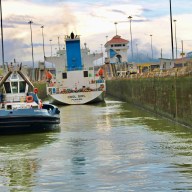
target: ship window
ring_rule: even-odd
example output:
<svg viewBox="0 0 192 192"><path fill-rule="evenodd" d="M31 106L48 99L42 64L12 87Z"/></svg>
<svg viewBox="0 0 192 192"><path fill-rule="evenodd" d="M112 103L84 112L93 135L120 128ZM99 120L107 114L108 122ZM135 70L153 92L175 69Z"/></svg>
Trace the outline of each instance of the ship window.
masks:
<svg viewBox="0 0 192 192"><path fill-rule="evenodd" d="M18 93L18 82L11 82L12 89L12 93Z"/></svg>
<svg viewBox="0 0 192 192"><path fill-rule="evenodd" d="M10 84L9 82L5 82L4 85L6 93L11 93L11 89Z"/></svg>
<svg viewBox="0 0 192 192"><path fill-rule="evenodd" d="M18 79L18 76L16 72L14 72L11 77L11 79Z"/></svg>
<svg viewBox="0 0 192 192"><path fill-rule="evenodd" d="M63 79L67 79L67 73L62 73L62 77Z"/></svg>
<svg viewBox="0 0 192 192"><path fill-rule="evenodd" d="M88 77L88 71L84 71L84 77Z"/></svg>
<svg viewBox="0 0 192 192"><path fill-rule="evenodd" d="M7 110L11 110L12 109L12 105L7 105Z"/></svg>
<svg viewBox="0 0 192 192"><path fill-rule="evenodd" d="M20 93L24 93L25 92L26 82L22 81L20 81L19 84L19 89Z"/></svg>

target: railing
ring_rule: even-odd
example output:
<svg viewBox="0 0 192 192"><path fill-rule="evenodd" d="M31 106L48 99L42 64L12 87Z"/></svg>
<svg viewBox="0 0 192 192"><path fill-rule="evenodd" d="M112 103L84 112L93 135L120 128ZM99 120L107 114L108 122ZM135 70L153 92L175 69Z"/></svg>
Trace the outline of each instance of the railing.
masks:
<svg viewBox="0 0 192 192"><path fill-rule="evenodd" d="M156 78L173 77L177 77L188 76L192 76L192 66L186 66L184 67L178 68L174 68L167 70L163 70L165 71L158 69L160 70L155 70L151 72L146 72L134 74L130 74L129 76L129 74L121 76L118 76L110 78L111 79L130 79L147 78Z"/></svg>
<svg viewBox="0 0 192 192"><path fill-rule="evenodd" d="M72 93L87 92L100 91L104 91L104 85L101 85L97 88L93 88L95 89L91 88L87 87L88 88L74 89L59 88L53 87L47 87L47 93L50 94L67 94Z"/></svg>
<svg viewBox="0 0 192 192"><path fill-rule="evenodd" d="M80 66L82 67L77 67L73 68L66 66L66 71L78 71L82 70L87 71L94 70L94 68L92 67L86 67Z"/></svg>
<svg viewBox="0 0 192 192"><path fill-rule="evenodd" d="M26 96L14 96L16 95L12 96L11 95L9 96L7 95L3 97L3 102L7 103L8 102L25 102L26 100Z"/></svg>

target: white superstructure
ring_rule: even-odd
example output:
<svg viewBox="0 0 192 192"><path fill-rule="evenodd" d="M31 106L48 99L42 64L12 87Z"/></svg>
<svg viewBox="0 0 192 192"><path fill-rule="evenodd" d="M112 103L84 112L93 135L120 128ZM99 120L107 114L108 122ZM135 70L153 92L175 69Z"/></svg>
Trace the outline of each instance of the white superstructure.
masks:
<svg viewBox="0 0 192 192"><path fill-rule="evenodd" d="M90 54L89 48L80 49L80 40L78 36L74 36L72 35L66 37L66 49L58 52L58 56L52 57L46 57L46 61L50 62L55 64L56 70L56 75L54 79L52 79L47 88L48 95L50 96L50 102L54 103L65 104L84 104L94 102L103 101L104 99L105 83L104 79L99 76L96 76L93 64L93 61L98 59L102 57L102 54Z"/></svg>

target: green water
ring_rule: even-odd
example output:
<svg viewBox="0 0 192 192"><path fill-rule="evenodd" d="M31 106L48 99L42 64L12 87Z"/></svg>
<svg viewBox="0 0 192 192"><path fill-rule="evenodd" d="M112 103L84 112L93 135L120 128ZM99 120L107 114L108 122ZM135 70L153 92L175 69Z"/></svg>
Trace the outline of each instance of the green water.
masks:
<svg viewBox="0 0 192 192"><path fill-rule="evenodd" d="M162 119L128 104L111 99L107 99L105 104L72 106L68 106L60 107L61 113L61 130L58 132L0 137L0 192L7 192L45 192L67 191L76 192L93 192L118 191L122 192L133 191L192 191L192 130L174 124L166 119Z"/></svg>

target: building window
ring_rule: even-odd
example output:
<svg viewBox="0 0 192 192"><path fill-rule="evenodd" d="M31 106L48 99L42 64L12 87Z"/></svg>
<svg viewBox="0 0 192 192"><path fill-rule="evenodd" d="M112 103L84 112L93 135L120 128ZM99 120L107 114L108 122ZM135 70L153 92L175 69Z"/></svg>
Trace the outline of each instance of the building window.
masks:
<svg viewBox="0 0 192 192"><path fill-rule="evenodd" d="M115 44L114 46L117 47L121 47L123 45L119 44Z"/></svg>

